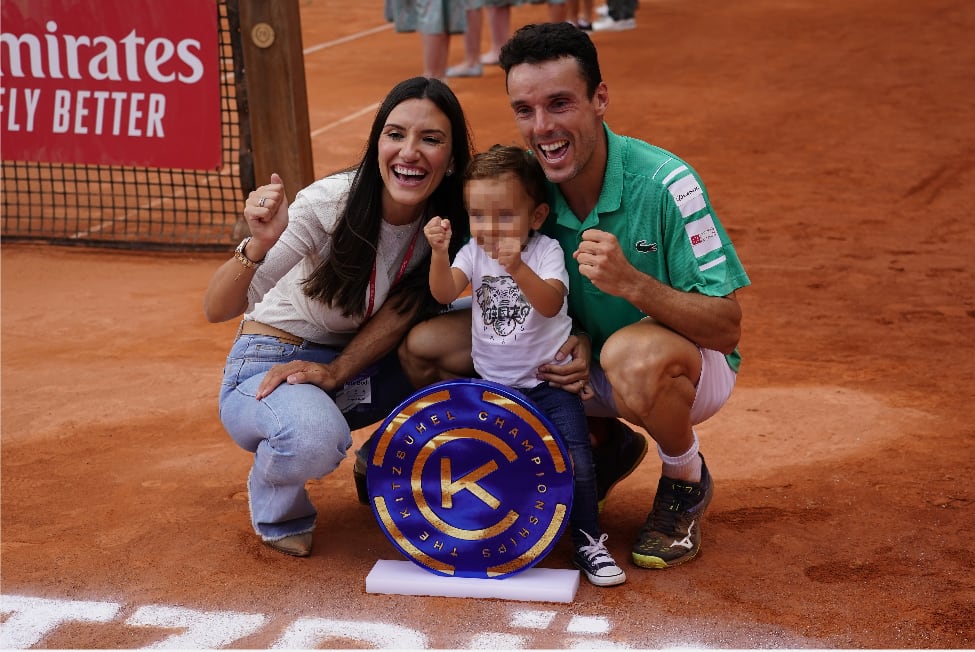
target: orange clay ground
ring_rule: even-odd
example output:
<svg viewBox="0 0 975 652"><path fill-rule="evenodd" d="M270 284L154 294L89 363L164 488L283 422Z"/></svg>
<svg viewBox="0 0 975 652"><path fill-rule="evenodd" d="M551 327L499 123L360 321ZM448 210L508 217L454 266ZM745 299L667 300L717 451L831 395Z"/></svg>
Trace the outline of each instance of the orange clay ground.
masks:
<svg viewBox="0 0 975 652"><path fill-rule="evenodd" d="M732 401L698 431L717 486L697 560L675 570L646 572L627 563L628 583L600 590L583 582L573 604L367 595L364 579L376 560L401 558L354 495L350 462L308 488L321 512L310 559L287 558L262 545L249 526L245 484L250 458L225 435L215 411L221 368L237 324L206 324L200 302L210 274L225 256L129 253L5 244L2 253L2 647L135 648L167 641L180 647L666 647L969 648L975 646L975 417L975 227L975 127L973 123L975 6L968 0L740 0L642 1L636 31L595 34L611 99L610 127L675 151L698 169L754 283L739 295L744 310L743 367ZM374 109L341 125L336 122L380 100L393 83L420 71L419 36L389 30L313 52L305 58L312 124L317 175L349 164L359 155ZM480 78L451 81L470 117L478 148L517 140L499 69ZM653 456L612 494L603 518L613 555L625 561L650 503L660 466ZM301 0L305 48L384 25L380 0ZM564 539L541 566L567 568L569 549ZM515 24L543 19L543 6L516 8ZM76 608L88 619L49 624ZM460 37L452 42L451 63L460 61Z"/></svg>

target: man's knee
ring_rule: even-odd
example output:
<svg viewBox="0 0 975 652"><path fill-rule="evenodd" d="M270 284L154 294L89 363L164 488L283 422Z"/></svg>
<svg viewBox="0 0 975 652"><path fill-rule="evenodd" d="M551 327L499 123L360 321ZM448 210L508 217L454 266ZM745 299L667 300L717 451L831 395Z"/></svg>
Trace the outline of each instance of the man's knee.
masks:
<svg viewBox="0 0 975 652"><path fill-rule="evenodd" d="M416 358L425 359L429 358L435 341L434 333L435 329L428 320L417 324L407 333L400 346L400 358Z"/></svg>
<svg viewBox="0 0 975 652"><path fill-rule="evenodd" d="M615 388L621 380L638 379L643 384L656 382L667 362L666 354L658 347L654 347L651 338L628 337L621 330L608 339L600 354L600 363Z"/></svg>
<svg viewBox="0 0 975 652"><path fill-rule="evenodd" d="M639 322L616 332L608 338L601 351L600 358L601 365L610 377L622 375L631 378L652 380L683 375L693 377L699 373L700 361L700 352L694 344L682 336L658 324L650 322Z"/></svg>
<svg viewBox="0 0 975 652"><path fill-rule="evenodd" d="M684 399L693 400L694 388L700 373L700 353L695 345L679 335L654 324L651 328L636 328L622 329L608 339L601 353L600 362L622 409L626 406L640 414L651 411L663 396L679 395Z"/></svg>
<svg viewBox="0 0 975 652"><path fill-rule="evenodd" d="M456 311L439 316L417 324L405 337L398 350L401 366L413 385L418 388L445 379L472 375L473 369L470 356L471 340L469 311Z"/></svg>
<svg viewBox="0 0 975 652"><path fill-rule="evenodd" d="M425 345L425 334L415 332L422 324L410 331L401 343L397 351L401 368L415 389L430 383L429 379L435 367L432 361L425 357L426 350Z"/></svg>

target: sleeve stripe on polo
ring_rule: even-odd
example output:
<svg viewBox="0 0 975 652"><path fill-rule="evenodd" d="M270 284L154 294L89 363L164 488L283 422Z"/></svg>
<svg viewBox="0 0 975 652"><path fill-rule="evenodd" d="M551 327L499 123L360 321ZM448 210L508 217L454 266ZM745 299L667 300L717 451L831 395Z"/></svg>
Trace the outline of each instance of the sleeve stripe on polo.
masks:
<svg viewBox="0 0 975 652"><path fill-rule="evenodd" d="M699 271L703 272L709 269L725 262L727 258L725 255L721 255L721 256L710 262L703 264L699 266Z"/></svg>
<svg viewBox="0 0 975 652"><path fill-rule="evenodd" d="M661 183L665 187L678 175L688 170L687 165L681 165L673 170L665 177ZM660 166L661 168L668 163L674 159L669 159ZM656 172L655 170L654 176L656 176Z"/></svg>

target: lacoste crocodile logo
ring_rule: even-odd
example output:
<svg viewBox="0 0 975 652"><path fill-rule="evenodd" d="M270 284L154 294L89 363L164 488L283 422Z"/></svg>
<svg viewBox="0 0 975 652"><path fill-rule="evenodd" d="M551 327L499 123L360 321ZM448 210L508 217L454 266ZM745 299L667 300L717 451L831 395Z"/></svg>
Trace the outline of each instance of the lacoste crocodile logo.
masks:
<svg viewBox="0 0 975 652"><path fill-rule="evenodd" d="M691 540L691 536L697 520L691 522L688 528L688 532L686 536L682 539L673 541L670 547L682 547L690 550L693 548L693 544Z"/></svg>
<svg viewBox="0 0 975 652"><path fill-rule="evenodd" d="M634 244L637 251L644 253L656 252L658 248L656 243L649 243L645 240L640 240Z"/></svg>

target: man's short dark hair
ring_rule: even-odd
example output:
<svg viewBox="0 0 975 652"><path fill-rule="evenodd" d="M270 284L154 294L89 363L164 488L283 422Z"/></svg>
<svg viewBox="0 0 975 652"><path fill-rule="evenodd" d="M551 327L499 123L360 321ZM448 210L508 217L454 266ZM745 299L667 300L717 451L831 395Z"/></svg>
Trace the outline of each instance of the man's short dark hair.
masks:
<svg viewBox="0 0 975 652"><path fill-rule="evenodd" d="M521 64L535 64L570 57L577 61L582 76L586 81L588 95L590 99L594 96L597 87L602 81L596 48L586 33L567 22L551 23L529 24L517 30L500 51L499 62L507 77L512 67Z"/></svg>

